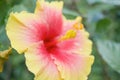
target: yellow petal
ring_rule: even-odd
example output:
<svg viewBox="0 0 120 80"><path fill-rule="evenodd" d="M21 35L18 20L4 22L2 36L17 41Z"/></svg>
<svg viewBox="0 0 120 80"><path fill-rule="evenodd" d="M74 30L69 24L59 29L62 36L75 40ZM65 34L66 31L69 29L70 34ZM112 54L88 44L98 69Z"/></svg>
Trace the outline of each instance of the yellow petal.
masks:
<svg viewBox="0 0 120 80"><path fill-rule="evenodd" d="M9 54L10 54L11 48L9 48L9 49L4 51L0 51L0 72L2 72L4 63L8 58Z"/></svg>
<svg viewBox="0 0 120 80"><path fill-rule="evenodd" d="M91 54L92 50L92 41L88 39L89 33L83 29L84 30L79 31L80 35L79 33L78 39L80 39L80 44L76 44L78 47L77 51L76 49L75 52L80 53L87 55Z"/></svg>
<svg viewBox="0 0 120 80"><path fill-rule="evenodd" d="M57 68L53 61L50 57L50 54L46 52L46 49L45 51L43 46L42 45L44 44L39 43L37 44L36 44L32 46L29 48L28 49L26 53L25 52L26 64L29 70L35 74L35 76L34 80L61 80L59 72L57 69Z"/></svg>
<svg viewBox="0 0 120 80"><path fill-rule="evenodd" d="M74 20L70 20L64 19L63 36L65 33L66 32L72 29L72 30L76 30L76 34L77 36L73 39L74 43L74 46L77 46L71 50L74 51L76 53L87 55L90 55L92 50L92 42L93 41L89 40L89 34L84 28L83 24L80 22L82 22L82 18L80 17L78 17ZM66 41L65 41L61 43L61 44L65 46L69 45L68 44L66 45ZM71 44L71 40L70 43L68 43Z"/></svg>
<svg viewBox="0 0 120 80"><path fill-rule="evenodd" d="M55 51L52 57L54 60L57 66L62 78L64 79L62 80L87 80L88 76L89 72L90 74L91 68L92 63L93 65L94 58L95 57L87 55L79 54L71 53L64 51Z"/></svg>
<svg viewBox="0 0 120 80"><path fill-rule="evenodd" d="M38 13L44 11L46 7L49 7L53 9L60 10L61 11L63 7L63 1L56 1L50 2L50 3L43 0L37 0L36 9L35 8L35 13Z"/></svg>
<svg viewBox="0 0 120 80"><path fill-rule="evenodd" d="M37 32L40 22L38 21L40 21L36 15L30 13L24 12L20 12L22 13L11 13L7 23L6 30L8 36L11 42L12 47L14 48L20 53L24 52L29 46L30 45L34 42L37 41L38 37L38 35L36 35L38 31ZM37 25L38 27L36 27Z"/></svg>
<svg viewBox="0 0 120 80"><path fill-rule="evenodd" d="M81 36L81 38L80 38L82 41L83 42L82 47L80 47L77 51L76 49L76 53L78 51L80 53L88 54L89 55L92 51L92 42L93 41L89 40L89 33L82 27L84 27L82 23L80 22L82 22L82 18L81 17L77 17L75 21L75 25L72 26L75 28L80 29L79 31L80 35L77 37ZM79 26L78 24L76 27L76 23L79 24L81 25ZM77 26L78 26L78 27L77 28ZM83 29L81 29L81 28L82 28Z"/></svg>

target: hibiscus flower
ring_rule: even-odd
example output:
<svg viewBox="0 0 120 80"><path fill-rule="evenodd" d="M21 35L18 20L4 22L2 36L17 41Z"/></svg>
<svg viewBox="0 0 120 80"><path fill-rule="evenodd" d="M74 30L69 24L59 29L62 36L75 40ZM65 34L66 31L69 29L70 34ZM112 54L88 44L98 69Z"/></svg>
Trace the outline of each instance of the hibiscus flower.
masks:
<svg viewBox="0 0 120 80"><path fill-rule="evenodd" d="M90 72L91 68L91 66L93 63L94 57L90 55L92 49L92 43L88 38L89 35L85 30L82 23L81 22L81 17L78 17L74 20L67 20L62 14L63 2L61 1L56 1L50 2L50 3L43 0L38 0L36 6L35 12L34 13L30 13L23 11L20 13L11 13L7 23L7 27L6 28L7 34L11 42L12 47L18 51L18 53L25 53L26 63L26 64L28 68L35 76L34 80L87 80L87 77Z"/></svg>

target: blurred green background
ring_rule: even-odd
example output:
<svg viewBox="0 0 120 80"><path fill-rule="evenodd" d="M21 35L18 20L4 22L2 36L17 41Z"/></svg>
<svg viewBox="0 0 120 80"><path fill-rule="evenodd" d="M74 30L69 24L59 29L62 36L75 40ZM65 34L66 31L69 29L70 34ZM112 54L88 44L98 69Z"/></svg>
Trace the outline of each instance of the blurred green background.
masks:
<svg viewBox="0 0 120 80"><path fill-rule="evenodd" d="M77 17L78 16L82 16L83 18L83 22L86 29L90 34L90 38L93 42L93 49L92 53L95 57L95 61L92 67L91 73L88 80L120 80L120 0L64 0L64 5L63 14L69 19L73 19ZM25 10L29 12L34 12L34 9L36 4L36 0L0 0L0 51L7 49L10 45L10 43L6 35L5 30L6 23L10 12L19 12L23 10ZM23 55L19 55L15 50L13 50L11 55L10 55L9 59L5 64L4 69L2 73L0 73L0 80L33 80L34 75L28 71L25 65L25 59ZM53 0L48 0L51 1L55 1Z"/></svg>

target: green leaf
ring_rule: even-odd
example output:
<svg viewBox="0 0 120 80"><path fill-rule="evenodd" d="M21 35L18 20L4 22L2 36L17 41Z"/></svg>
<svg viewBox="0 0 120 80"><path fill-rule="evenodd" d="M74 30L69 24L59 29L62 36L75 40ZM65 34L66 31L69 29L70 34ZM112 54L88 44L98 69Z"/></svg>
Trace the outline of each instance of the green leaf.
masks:
<svg viewBox="0 0 120 80"><path fill-rule="evenodd" d="M103 1L101 0L87 0L88 2L88 3L92 4L97 3Z"/></svg>
<svg viewBox="0 0 120 80"><path fill-rule="evenodd" d="M84 16L86 16L86 14L87 14L89 9L91 8L88 4L86 0L80 0L76 1L76 7L79 12Z"/></svg>
<svg viewBox="0 0 120 80"><path fill-rule="evenodd" d="M65 15L74 16L74 17L79 16L79 15L80 14L75 11L65 8L63 8L63 12Z"/></svg>
<svg viewBox="0 0 120 80"><path fill-rule="evenodd" d="M120 1L118 0L86 0L89 1L87 2L91 4L98 3L103 3L113 5L120 5Z"/></svg>
<svg viewBox="0 0 120 80"><path fill-rule="evenodd" d="M10 47L10 43L8 39L6 34L5 29L6 28L2 27L0 29L0 50L3 50L9 47Z"/></svg>
<svg viewBox="0 0 120 80"><path fill-rule="evenodd" d="M104 40L96 40L98 50L103 59L107 62L109 66L110 66L116 71L120 73L120 43L112 42L114 41Z"/></svg>
<svg viewBox="0 0 120 80"><path fill-rule="evenodd" d="M120 0L102 0L103 3L114 5L120 5Z"/></svg>
<svg viewBox="0 0 120 80"><path fill-rule="evenodd" d="M34 12L34 9L36 4L36 0L23 0L22 5L24 5L27 9L28 11L33 12Z"/></svg>
<svg viewBox="0 0 120 80"><path fill-rule="evenodd" d="M24 11L33 12L35 7L36 1L37 0L24 0L20 3L21 4L15 5L10 9L8 14L11 12L19 12Z"/></svg>
<svg viewBox="0 0 120 80"><path fill-rule="evenodd" d="M21 4L20 5L16 5L9 11L12 12L17 12L26 11L27 10L25 6Z"/></svg>
<svg viewBox="0 0 120 80"><path fill-rule="evenodd" d="M100 20L99 20L96 25L96 31L98 32L102 32L106 30L108 30L106 29L110 26L111 22L110 19L105 18Z"/></svg>
<svg viewBox="0 0 120 80"><path fill-rule="evenodd" d="M7 9L8 11L9 7L6 1L6 0L0 0L0 28L2 24L3 25L4 24L4 20L5 16L7 13Z"/></svg>

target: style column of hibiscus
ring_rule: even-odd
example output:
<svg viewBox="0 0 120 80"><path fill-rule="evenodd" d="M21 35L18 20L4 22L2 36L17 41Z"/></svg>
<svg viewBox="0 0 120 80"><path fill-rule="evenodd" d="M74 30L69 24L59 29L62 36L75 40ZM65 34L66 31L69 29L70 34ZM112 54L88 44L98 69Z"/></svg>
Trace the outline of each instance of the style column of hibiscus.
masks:
<svg viewBox="0 0 120 80"><path fill-rule="evenodd" d="M7 34L11 42L11 46L19 52L17 53L24 53L25 55L26 60L26 64L28 68L35 76L34 80L87 80L89 74L91 69L91 65L93 64L94 58L91 54L90 56L92 46L92 42L88 39L89 35L85 30L81 22L81 17L78 17L74 20L67 20L62 14L63 2L61 1L56 1L50 2L50 3L43 0L38 0L36 6L35 13L29 13L24 11L20 13L11 13L6 28Z"/></svg>

